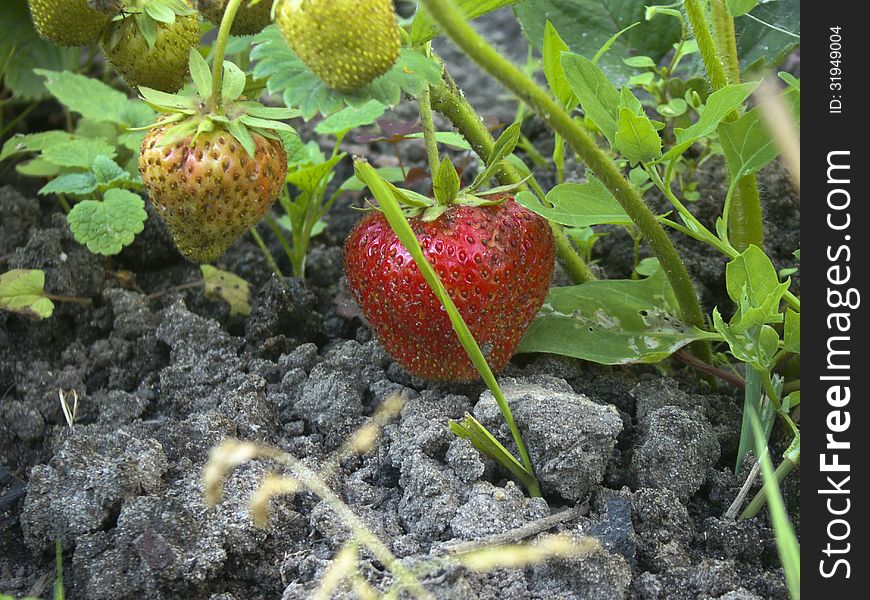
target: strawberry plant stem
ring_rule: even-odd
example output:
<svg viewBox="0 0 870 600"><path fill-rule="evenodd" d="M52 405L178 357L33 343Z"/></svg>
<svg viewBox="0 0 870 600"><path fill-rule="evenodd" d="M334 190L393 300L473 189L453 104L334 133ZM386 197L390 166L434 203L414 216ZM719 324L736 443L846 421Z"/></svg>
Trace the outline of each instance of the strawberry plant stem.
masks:
<svg viewBox="0 0 870 600"><path fill-rule="evenodd" d="M686 13L714 92L730 84L738 84L740 79L733 19L724 0L712 0L712 16L717 38L714 39L708 20L699 0L684 0ZM751 244L763 248L763 228L761 204L756 176L752 174L741 178L735 186L730 211L727 220L730 243L739 251L743 251ZM726 115L725 121L732 122L740 117L738 109Z"/></svg>
<svg viewBox="0 0 870 600"><path fill-rule="evenodd" d="M212 70L212 96L211 100L215 111L222 114L222 97L221 93L223 73L223 64L229 35L235 17L242 0L228 0L227 4L214 45L214 56Z"/></svg>
<svg viewBox="0 0 870 600"><path fill-rule="evenodd" d="M285 277L277 264L274 257L255 227L250 228L251 235L258 246L270 267L276 276L280 278Z"/></svg>
<svg viewBox="0 0 870 600"><path fill-rule="evenodd" d="M627 181L613 161L577 123L545 92L517 68L503 57L468 25L452 0L422 0L422 4L453 42L481 67L537 112L548 125L565 140L610 191L647 240L653 252L658 259L672 287L685 321L700 328L705 328L703 314L690 277L671 240L632 184ZM709 355L708 346L704 354Z"/></svg>
<svg viewBox="0 0 870 600"><path fill-rule="evenodd" d="M495 143L494 139L468 102L458 89L450 75L444 69L441 84L430 89L432 106L449 120L472 147L484 163L488 163ZM577 284L597 279L573 247L562 226L551 222L557 253L570 277ZM514 167L505 162L503 167L495 174L501 184L505 185L518 183L523 179Z"/></svg>

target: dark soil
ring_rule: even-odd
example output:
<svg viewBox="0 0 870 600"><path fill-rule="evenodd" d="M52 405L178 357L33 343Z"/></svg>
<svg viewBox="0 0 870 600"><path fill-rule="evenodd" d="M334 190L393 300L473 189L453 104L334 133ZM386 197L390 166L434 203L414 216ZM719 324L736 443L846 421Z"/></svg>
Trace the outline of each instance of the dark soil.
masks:
<svg viewBox="0 0 870 600"><path fill-rule="evenodd" d="M269 466L255 462L239 468L227 482L224 502L215 509L205 507L200 477L210 449L229 436L275 445L317 467L389 396L400 393L408 402L370 454L345 460L330 483L350 507L410 566L458 541L482 540L581 504L589 509L550 530L599 538L602 548L584 557L480 575L458 568L443 568L422 578L438 598L535 599L774 599L788 597L767 514L739 523L723 516L746 476L733 474L742 403L739 392L724 385L717 391L680 364L610 368L547 355L516 356L500 378L542 480L545 498L530 499L490 461L448 431L447 420L472 413L511 448L509 435L491 395L482 384L432 385L410 377L386 355L356 311L343 283L341 243L359 213L346 208L360 199L347 197L328 215L329 227L310 251L307 282L275 278L252 241L240 240L217 264L251 282L253 312L248 318L230 316L228 306L205 299L200 289L173 289L199 279L199 268L178 256L161 222L151 213L145 232L118 257L104 261L73 241L62 212L7 169L0 180L0 269L42 268L52 294L91 298L92 306L58 302L54 316L41 323L0 312L0 593L49 597L54 573L54 541L61 541L68 599L185 598L214 600L309 597L349 531L324 503L308 493L273 500L269 527L259 530L250 519L247 503ZM771 167L761 177L768 228L767 249L779 266L791 266L798 243L799 204L780 167ZM679 243L707 308L726 305L723 258L682 238ZM626 276L632 267L632 242L617 229L595 247L600 269L610 276ZM711 162L701 175L702 201L693 205L705 221L712 219L724 195L721 163ZM512 115L509 100L493 85L470 85L473 76L461 65L454 69L475 103ZM58 391L77 392L80 406L75 429L67 427L58 398ZM390 576L376 560L364 554L362 573L376 587L390 583ZM785 499L799 527L795 476L784 484ZM391 151L375 145L365 150L375 155Z"/></svg>

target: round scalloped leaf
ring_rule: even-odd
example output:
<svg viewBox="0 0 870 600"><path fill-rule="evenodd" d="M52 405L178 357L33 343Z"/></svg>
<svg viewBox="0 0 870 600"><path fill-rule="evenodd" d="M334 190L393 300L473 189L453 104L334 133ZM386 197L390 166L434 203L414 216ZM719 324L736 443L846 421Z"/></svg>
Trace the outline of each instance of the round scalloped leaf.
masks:
<svg viewBox="0 0 870 600"><path fill-rule="evenodd" d="M118 254L123 247L132 243L136 235L142 231L147 217L142 198L136 194L122 189L110 189L104 194L103 201L87 200L76 204L68 215L68 221L74 237L78 242L86 245L91 252L108 256Z"/></svg>
<svg viewBox="0 0 870 600"><path fill-rule="evenodd" d="M299 109L304 119L308 120L318 114L329 115L347 106L361 106L373 99L387 106L395 106L402 99L402 91L412 96L418 95L426 84L436 85L440 81L441 68L438 63L418 52L408 49L402 49L398 60L391 70L365 87L351 92L342 92L330 88L311 71L296 55L286 42L277 27L273 25L268 27L255 38L251 59L257 61L254 71L255 79L266 79L269 92L283 95L285 105Z"/></svg>

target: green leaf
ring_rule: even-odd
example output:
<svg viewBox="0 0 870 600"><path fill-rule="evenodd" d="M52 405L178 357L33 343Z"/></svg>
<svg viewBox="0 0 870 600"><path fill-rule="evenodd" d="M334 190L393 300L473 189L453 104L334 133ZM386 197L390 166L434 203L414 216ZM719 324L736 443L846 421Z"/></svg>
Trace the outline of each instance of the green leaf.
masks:
<svg viewBox="0 0 870 600"><path fill-rule="evenodd" d="M543 56L543 69L549 86L554 95L561 106L567 107L574 95L565 77L561 62L561 54L569 49L551 22L547 21L545 27L542 52Z"/></svg>
<svg viewBox="0 0 870 600"><path fill-rule="evenodd" d="M70 110L95 121L109 121L115 123L124 124L130 102L125 94L112 88L99 80L70 72L58 72L35 68L34 72L44 77L46 88L63 104L67 106Z"/></svg>
<svg viewBox="0 0 870 600"><path fill-rule="evenodd" d="M401 101L403 92L416 97L427 84L438 85L441 75L441 67L437 62L417 51L406 48L402 49L395 65L386 73L364 88L346 93L328 88L292 51L275 25L271 25L256 36L250 59L256 61L253 74L255 78L267 80L267 88L270 93L282 95L285 105L298 108L302 116L307 120L319 113L329 115L347 106L361 106L374 99L387 106L395 106Z"/></svg>
<svg viewBox="0 0 870 600"><path fill-rule="evenodd" d="M63 131L55 130L31 134L17 134L9 139L5 142L0 153L0 163L7 158L20 154L31 152L39 152L51 146L74 141L82 138L81 137Z"/></svg>
<svg viewBox="0 0 870 600"><path fill-rule="evenodd" d="M634 73L634 69L624 63L623 59L633 55L645 55L658 64L680 38L681 29L679 20L668 18L645 19L646 2L618 0L534 0L518 4L514 10L532 44L538 51L542 50L546 22L550 21L561 34L571 51L591 59L607 44L613 34L623 31L612 43L607 52L598 58L597 63L615 84L622 85Z"/></svg>
<svg viewBox="0 0 870 600"><path fill-rule="evenodd" d="M0 309L21 314L35 320L47 318L53 313L54 305L44 294L44 288L45 276L43 271L39 270L14 269L0 275Z"/></svg>
<svg viewBox="0 0 870 600"><path fill-rule="evenodd" d="M144 203L141 197L129 191L120 189L110 189L104 194L103 201L87 200L77 203L70 212L67 217L72 233L77 241L87 246L91 252L107 256L118 254L123 247L132 243L136 235L143 230L147 214L144 209Z"/></svg>
<svg viewBox="0 0 870 600"><path fill-rule="evenodd" d="M248 101L245 101L235 104L243 109L245 113L251 116L267 119L274 120L292 119L300 116L300 113L294 109L285 107L264 106L258 102Z"/></svg>
<svg viewBox="0 0 870 600"><path fill-rule="evenodd" d="M413 46L421 45L437 36L438 32L438 26L425 9L420 5L410 26L409 35ZM519 0L456 0L455 4L468 21L503 7L516 4Z"/></svg>
<svg viewBox="0 0 870 600"><path fill-rule="evenodd" d="M293 233L293 223L289 216L285 214L274 220L283 228L289 232ZM326 222L322 220L318 220L313 225L310 233L310 237L315 237L324 232L327 226Z"/></svg>
<svg viewBox="0 0 870 600"><path fill-rule="evenodd" d="M238 121L232 121L226 124L226 127L229 133L242 145L249 157L253 157L256 150L256 145L248 129Z"/></svg>
<svg viewBox="0 0 870 600"><path fill-rule="evenodd" d="M433 188L434 194L441 205L446 205L452 202L457 196L460 186L460 182L459 177L449 157L445 157L440 164L438 170L433 179Z"/></svg>
<svg viewBox="0 0 870 600"><path fill-rule="evenodd" d="M780 64L800 43L801 24L800 19L800 0L770 0L759 4L751 12L735 19L735 32L737 43L737 54L740 58L740 67L742 71L760 71Z"/></svg>
<svg viewBox="0 0 870 600"><path fill-rule="evenodd" d="M727 6L733 17L741 16L749 12L757 6L760 0L727 0Z"/></svg>
<svg viewBox="0 0 870 600"><path fill-rule="evenodd" d="M786 311L784 321L784 351L800 354L800 314L788 308Z"/></svg>
<svg viewBox="0 0 870 600"><path fill-rule="evenodd" d="M38 193L41 195L54 194L67 194L79 196L85 196L94 192L97 188L97 181L92 173L66 173L58 176L53 179L41 188Z"/></svg>
<svg viewBox="0 0 870 600"><path fill-rule="evenodd" d="M656 63L651 57L645 56L634 56L623 59L624 64L631 67L636 68L656 68Z"/></svg>
<svg viewBox="0 0 870 600"><path fill-rule="evenodd" d="M790 73L782 71L776 74L786 83L792 88L800 92L800 80Z"/></svg>
<svg viewBox="0 0 870 600"><path fill-rule="evenodd" d="M190 49L188 62L191 78L197 91L202 98L206 99L211 98L213 81L211 71L208 64L200 53L197 46Z"/></svg>
<svg viewBox="0 0 870 600"><path fill-rule="evenodd" d="M458 437L469 440L478 451L491 458L511 473L528 487L530 482L534 479L520 462L477 420L471 415L467 413L461 421L450 420L448 424L450 431Z"/></svg>
<svg viewBox="0 0 870 600"><path fill-rule="evenodd" d="M577 97L584 112L602 132L611 144L614 142L617 128L618 108L620 101L620 94L601 69L586 58L577 54L566 53L562 55L561 62L565 76L572 90Z"/></svg>
<svg viewBox="0 0 870 600"><path fill-rule="evenodd" d="M172 24L175 20L175 12L164 3L152 1L145 4L144 9L145 13L156 21L167 24Z"/></svg>
<svg viewBox="0 0 870 600"><path fill-rule="evenodd" d="M115 156L116 152L114 147L101 139L93 139L81 138L75 140L52 145L44 149L41 154L42 159L52 164L62 167L75 167L89 169L97 157L102 155L111 158Z"/></svg>
<svg viewBox="0 0 870 600"><path fill-rule="evenodd" d="M193 97L167 93L141 85L138 90L143 99L148 103L157 107L160 111L169 112L165 109L175 109L185 111L190 111L190 115L194 113L196 109L196 103ZM197 54L194 50L190 52Z"/></svg>
<svg viewBox="0 0 870 600"><path fill-rule="evenodd" d="M263 119L246 114L239 118L240 122L252 127L268 131L281 131L290 132L295 131L292 126L283 122L269 119Z"/></svg>
<svg viewBox="0 0 870 600"><path fill-rule="evenodd" d="M223 70L224 68L221 94L223 101L228 103L240 97L244 92L247 80L244 72L236 65L229 61L224 61Z"/></svg>
<svg viewBox="0 0 870 600"><path fill-rule="evenodd" d="M615 137L613 143L613 150L620 153L631 162L632 166L640 162L645 163L659 158L662 153L662 142L650 119L646 115L638 116L629 108L620 108Z"/></svg>
<svg viewBox="0 0 870 600"><path fill-rule="evenodd" d="M336 113L333 114L321 121L315 128L315 132L326 135L333 135L346 132L353 129L374 123L379 118L383 115L386 110L386 106L376 100L372 100L359 107L353 106L349 106Z"/></svg>
<svg viewBox="0 0 870 600"><path fill-rule="evenodd" d="M726 288L729 296L739 307L744 298L748 300L751 306L756 307L765 305L772 294L776 292L780 285L776 270L770 259L761 249L754 245L750 245L745 251L726 264Z"/></svg>
<svg viewBox="0 0 870 600"><path fill-rule="evenodd" d="M440 144L446 145L452 148L461 150L470 151L472 150L471 146L463 136L454 132L436 132L435 135L436 141ZM423 132L415 132L404 137L410 139L423 139Z"/></svg>
<svg viewBox="0 0 870 600"><path fill-rule="evenodd" d="M249 303L249 285L247 281L233 273L221 270L206 264L199 265L203 275L205 296L210 299L225 301L230 307L230 315L248 316L251 312L251 307Z"/></svg>
<svg viewBox="0 0 870 600"><path fill-rule="evenodd" d="M95 158L91 166L91 170L97 183L102 184L108 184L119 180L128 181L130 178L128 173L121 167L107 156L100 155Z"/></svg>
<svg viewBox="0 0 870 600"><path fill-rule="evenodd" d="M468 188L468 192L474 192L489 181L500 167L502 161L512 154L519 140L521 123L517 122L506 128L496 141L487 164L484 168Z"/></svg>
<svg viewBox="0 0 870 600"><path fill-rule="evenodd" d="M60 174L61 168L47 161L37 158L16 165L16 171L23 175L31 177L54 177Z"/></svg>
<svg viewBox="0 0 870 600"><path fill-rule="evenodd" d="M661 361L680 348L696 340L713 339L719 337L689 325L674 316L678 311L678 306L663 271L659 270L653 275L642 280L598 280L575 286L552 288L542 308L520 345L518 352L543 352L562 355L604 364L650 363Z"/></svg>
<svg viewBox="0 0 870 600"><path fill-rule="evenodd" d="M574 227L584 227L601 224L630 225L632 221L606 187L597 179L590 176L587 183L565 183L555 186L546 195L546 205L540 203L535 195L530 192L522 192L516 195L516 201L523 206L553 222Z"/></svg>
<svg viewBox="0 0 870 600"><path fill-rule="evenodd" d="M341 153L326 161L288 173L286 181L301 190L308 193L314 193L318 191L325 180L331 175L333 167L345 157L347 153Z"/></svg>
<svg viewBox="0 0 870 600"><path fill-rule="evenodd" d="M702 112L697 122L685 129L679 128L674 129L676 140L675 145L661 157L661 162L669 161L678 157L699 139L711 135L725 116L740 106L752 93L758 87L758 82L749 82L744 84L728 85L710 95Z"/></svg>
<svg viewBox="0 0 870 600"><path fill-rule="evenodd" d="M688 104L683 98L673 98L666 104L661 104L656 107L657 112L664 117L673 118L683 115L688 109Z"/></svg>
<svg viewBox="0 0 870 600"><path fill-rule="evenodd" d="M149 49L153 49L155 47L158 33L156 21L144 13L134 13L133 18L137 28L145 40Z"/></svg>
<svg viewBox="0 0 870 600"><path fill-rule="evenodd" d="M765 120L761 107L755 107L731 123L721 122L718 128L720 140L726 159L731 179L735 180L759 171L779 155L779 150ZM791 107L796 120L796 125L800 124L800 95L796 92L790 91L782 96Z"/></svg>

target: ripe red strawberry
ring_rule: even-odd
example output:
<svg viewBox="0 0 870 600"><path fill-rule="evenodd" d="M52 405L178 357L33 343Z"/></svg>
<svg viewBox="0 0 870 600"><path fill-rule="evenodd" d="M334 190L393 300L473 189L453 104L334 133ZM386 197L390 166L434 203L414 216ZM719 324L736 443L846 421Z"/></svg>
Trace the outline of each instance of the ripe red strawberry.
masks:
<svg viewBox="0 0 870 600"><path fill-rule="evenodd" d="M427 258L440 278L478 343L492 369L496 371L504 367L545 299L554 266L554 242L548 222L518 204L510 197L503 203L491 206L452 205L436 219L427 223L418 217L408 219ZM370 325L387 351L412 374L426 379L448 381L467 381L476 379L478 374L456 336L448 316L381 212L370 212L354 227L345 244L346 273L349 285Z"/></svg>
<svg viewBox="0 0 870 600"><path fill-rule="evenodd" d="M194 141L192 134L161 147L160 143L167 131L167 127L159 126L149 131L142 145L139 161L139 169L150 199L166 222L179 249L184 256L195 262L210 262L220 256L240 236L261 219L278 195L285 181L287 166L286 153L280 141L267 138L254 131L250 133L256 146L251 158L237 139L222 129L200 134Z"/></svg>

